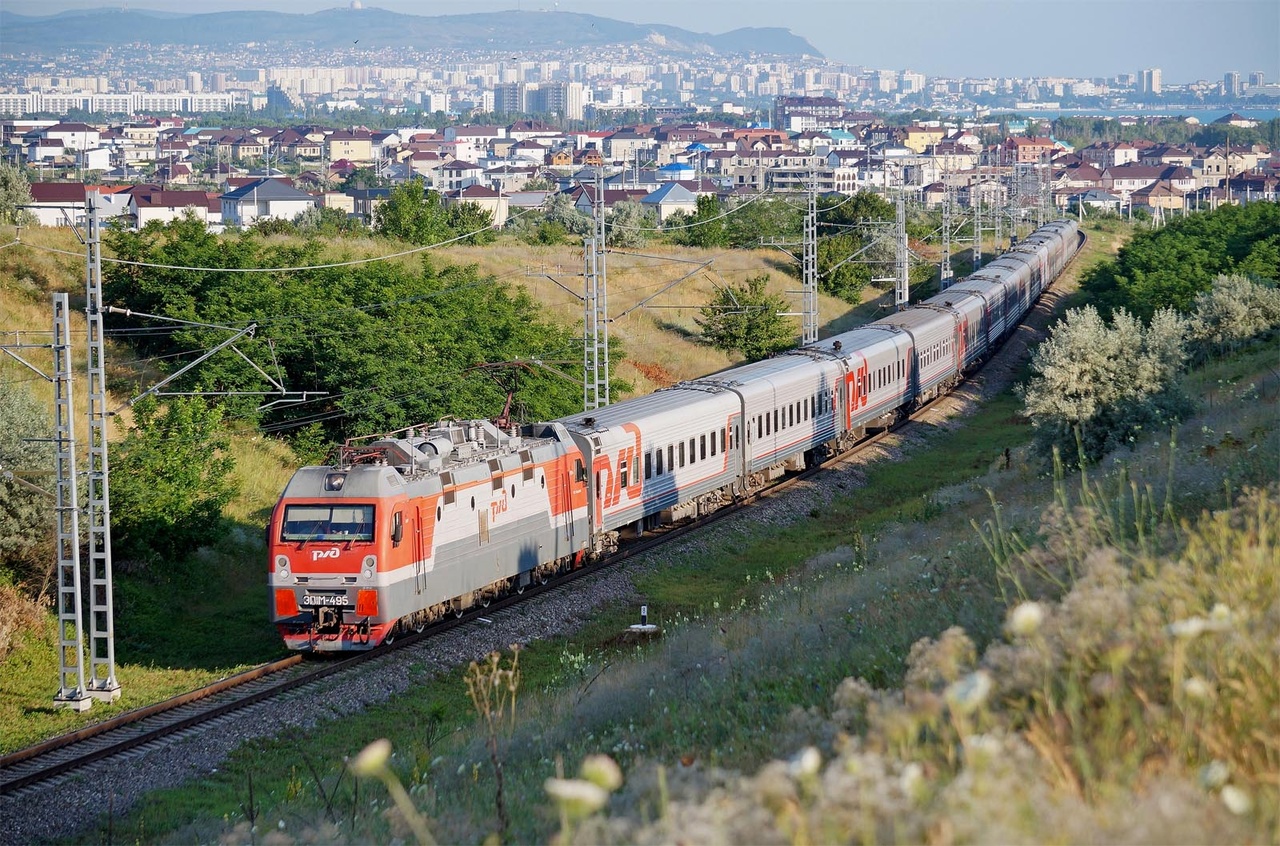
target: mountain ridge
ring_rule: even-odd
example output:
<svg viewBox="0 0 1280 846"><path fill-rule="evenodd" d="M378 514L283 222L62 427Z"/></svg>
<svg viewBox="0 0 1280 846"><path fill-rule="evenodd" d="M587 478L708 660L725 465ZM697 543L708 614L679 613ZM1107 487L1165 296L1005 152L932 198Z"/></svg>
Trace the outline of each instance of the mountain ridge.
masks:
<svg viewBox="0 0 1280 846"><path fill-rule="evenodd" d="M40 50L53 43L62 48L102 48L121 43L185 46L225 46L253 43L298 44L321 48L343 48L358 42L364 51L385 48L447 49L504 52L563 50L643 43L658 51L678 55L709 55L762 54L823 57L807 40L782 27L743 27L719 34L699 33L666 24L636 24L588 14L554 11L508 11L429 16L404 14L377 8L334 8L307 14L260 11L213 12L185 15L147 10L125 10L102 7L46 16L26 16L0 10L0 22L8 49Z"/></svg>

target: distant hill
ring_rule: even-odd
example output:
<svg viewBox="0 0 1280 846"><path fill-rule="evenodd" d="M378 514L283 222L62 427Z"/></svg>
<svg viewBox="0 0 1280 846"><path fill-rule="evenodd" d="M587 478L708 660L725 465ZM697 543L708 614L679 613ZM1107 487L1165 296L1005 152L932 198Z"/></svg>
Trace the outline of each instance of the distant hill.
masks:
<svg viewBox="0 0 1280 846"><path fill-rule="evenodd" d="M808 41L782 28L744 28L717 35L691 32L675 26L636 24L591 15L562 12L515 11L435 16L408 15L375 8L336 8L310 14L245 11L184 15L149 11L101 8L39 18L0 11L0 25L6 50L50 52L51 48L97 48L134 43L154 45L232 45L249 43L303 44L319 48L345 48L358 39L361 49L375 50L386 47L522 52L646 43L658 50L676 55L767 53L788 56L822 56Z"/></svg>

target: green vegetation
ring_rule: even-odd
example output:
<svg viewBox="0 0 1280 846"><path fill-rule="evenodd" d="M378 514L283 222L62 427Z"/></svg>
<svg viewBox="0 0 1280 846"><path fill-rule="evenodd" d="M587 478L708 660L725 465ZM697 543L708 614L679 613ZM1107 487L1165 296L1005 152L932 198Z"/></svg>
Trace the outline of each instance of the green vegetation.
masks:
<svg viewBox="0 0 1280 846"><path fill-rule="evenodd" d="M426 189L421 179L412 179L392 189L389 197L374 210L374 231L381 235L419 245L434 244L466 236L465 242L480 245L493 241L494 234L489 228L492 224L492 214L471 201L444 206L440 193Z"/></svg>
<svg viewBox="0 0 1280 846"><path fill-rule="evenodd" d="M1197 294L1210 290L1217 275L1234 273L1273 283L1280 282L1280 204L1259 202L1240 206L1224 206L1216 210L1182 217L1157 230L1137 233L1121 251L1115 262L1096 266L1082 281L1083 292L1105 315L1122 308L1146 321L1160 308L1171 307L1185 314L1192 309Z"/></svg>
<svg viewBox="0 0 1280 846"><path fill-rule="evenodd" d="M1077 116L1063 116L1053 121L1052 132L1055 137L1078 148L1100 141L1120 141L1147 140L1162 144L1208 146L1220 145L1229 138L1233 146L1263 143L1274 149L1280 145L1280 119L1272 119L1255 128L1246 128L1217 125L1203 125L1182 120L1151 120L1138 123L1124 122L1118 119Z"/></svg>
<svg viewBox="0 0 1280 846"><path fill-rule="evenodd" d="M795 346L795 336L789 321L781 316L788 306L784 298L767 293L768 274L749 278L743 285L720 289L715 299L700 310L700 317L696 322L707 342L715 348L730 352L739 352L749 361L761 360L774 353Z"/></svg>
<svg viewBox="0 0 1280 846"><path fill-rule="evenodd" d="M31 202L28 176L25 169L15 164L5 162L0 164L0 224L6 225L27 223L31 218L31 214L21 206Z"/></svg>
<svg viewBox="0 0 1280 846"><path fill-rule="evenodd" d="M225 530L221 514L237 493L229 433L222 423L222 409L197 397L174 397L161 408L151 396L134 404L134 425L114 452L111 476L112 536L115 558L122 563L131 560L138 569L154 570L159 563L181 560L193 549L213 543Z"/></svg>
<svg viewBox="0 0 1280 846"><path fill-rule="evenodd" d="M388 431L449 415L486 417L504 405L505 393L475 365L519 359L563 359L576 352L571 329L549 323L526 292L480 276L475 267L440 266L425 256L402 263L383 261L305 271L253 272L185 271L112 264L104 271L105 298L113 305L201 324L260 325L257 335L236 345L257 361L278 367L281 379L291 390L324 391L326 396L303 405L258 412L250 402L229 402L232 417L260 422L268 431L322 423L329 438ZM135 261L210 268L287 267L327 264L322 241L268 241L249 233L221 238L209 234L197 220L185 219L138 233L112 232L106 240L119 257ZM134 319L136 346L145 354L183 360L226 339L227 333L192 324L157 333L154 323ZM572 383L540 369L522 375L515 398L531 419L552 419L577 408L581 394ZM229 353L214 357L178 383L178 390L267 390L270 386L246 361ZM383 223L404 218L390 201Z"/></svg>

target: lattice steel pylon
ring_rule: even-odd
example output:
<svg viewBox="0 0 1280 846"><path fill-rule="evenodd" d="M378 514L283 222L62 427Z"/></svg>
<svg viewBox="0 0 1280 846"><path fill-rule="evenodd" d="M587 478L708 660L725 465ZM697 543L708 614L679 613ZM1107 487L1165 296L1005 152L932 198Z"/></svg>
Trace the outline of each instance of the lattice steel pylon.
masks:
<svg viewBox="0 0 1280 846"><path fill-rule="evenodd" d="M605 242L604 183L598 175L593 206L592 236L584 240L585 278L584 314L584 412L609 405L609 371L607 277Z"/></svg>
<svg viewBox="0 0 1280 846"><path fill-rule="evenodd" d="M86 711L92 706L93 701L86 689L81 588L79 513L76 483L76 467L68 297L67 293L54 293L53 298L53 338L55 406L55 434L57 561L57 601L59 656L59 689L52 700L55 707Z"/></svg>
<svg viewBox="0 0 1280 846"><path fill-rule="evenodd" d="M101 266L101 226L97 192L90 192L86 195L88 226L86 270L87 284L86 312L88 332L87 342L89 422L88 522L90 597L90 672L87 690L91 696L106 701L115 701L122 691L115 675L113 590L108 463L106 388Z"/></svg>
<svg viewBox="0 0 1280 846"><path fill-rule="evenodd" d="M818 342L818 311L817 210L817 177L814 173L808 192L807 210L804 222L802 256L802 345L808 345Z"/></svg>
<svg viewBox="0 0 1280 846"><path fill-rule="evenodd" d="M895 260L895 305L898 311L908 307L910 295L909 262L910 251L906 226L906 203L904 194L900 193L896 202Z"/></svg>
<svg viewBox="0 0 1280 846"><path fill-rule="evenodd" d="M950 286L954 277L954 273L951 263L951 249L952 205L954 198L951 186L947 185L944 191L944 201L942 207L941 255L939 269L939 284L941 290Z"/></svg>

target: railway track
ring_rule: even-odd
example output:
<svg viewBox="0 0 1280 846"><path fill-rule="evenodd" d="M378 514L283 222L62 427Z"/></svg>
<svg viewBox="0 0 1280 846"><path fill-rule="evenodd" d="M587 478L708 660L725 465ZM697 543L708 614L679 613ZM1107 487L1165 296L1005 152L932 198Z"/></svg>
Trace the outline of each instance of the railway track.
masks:
<svg viewBox="0 0 1280 846"><path fill-rule="evenodd" d="M0 758L0 796L6 800L19 798L79 769L105 759L141 754L160 743L200 730L267 701L348 672L363 671L362 664L383 660L425 639L484 618L530 597L560 590L580 578L684 536L741 511L757 501L780 496L793 487L875 445L898 430L925 415L954 393L954 388L913 411L896 424L869 436L844 451L693 521L670 527L631 541L598 564L570 572L519 594L505 597L484 608L476 608L461 617L440 621L420 633L402 634L390 645L342 659L304 660L300 654L269 663L189 693L99 723ZM980 370L955 387L961 387L984 370Z"/></svg>
<svg viewBox="0 0 1280 846"><path fill-rule="evenodd" d="M879 442L893 431L933 407L936 399L894 428L869 436L851 449L815 466L790 476L693 521L668 528L630 542L598 564L572 571L518 595L509 596L457 618L444 620L419 633L401 635L385 647L339 659L306 660L297 654L263 665L190 692L51 739L43 743L0 757L0 797L16 798L79 769L111 757L125 757L146 752L156 744L172 740L231 717L235 713L350 671L362 670L364 663L388 658L397 651L540 594L562 590L576 580L680 538L740 511L763 499L777 497L816 474Z"/></svg>

